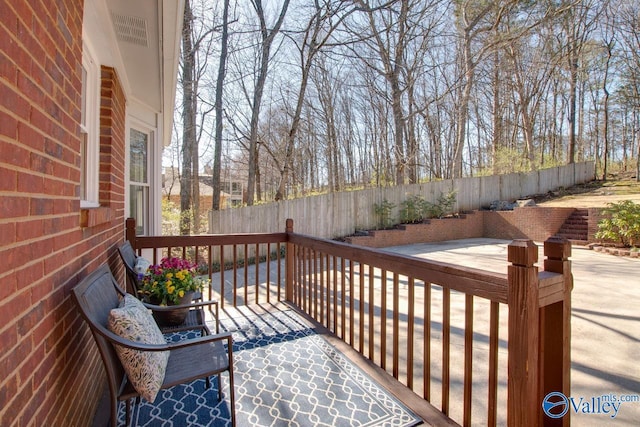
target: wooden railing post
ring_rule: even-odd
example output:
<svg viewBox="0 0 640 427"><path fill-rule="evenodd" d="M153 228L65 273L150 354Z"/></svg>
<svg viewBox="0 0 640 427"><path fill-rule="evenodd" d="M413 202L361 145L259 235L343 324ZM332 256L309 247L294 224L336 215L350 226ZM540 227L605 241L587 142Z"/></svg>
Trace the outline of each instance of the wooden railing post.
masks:
<svg viewBox="0 0 640 427"><path fill-rule="evenodd" d="M570 394L570 379L571 361L570 357L571 337L571 293L573 286L573 279L569 258L571 254L571 244L565 239L553 237L544 242L544 271L562 274L564 279L563 299L540 309L540 350L541 354L540 367L541 382L540 401L550 392L560 392L569 398ZM552 426L570 426L570 410L561 418L551 418L542 413L542 424Z"/></svg>
<svg viewBox="0 0 640 427"><path fill-rule="evenodd" d="M508 293L507 297L509 309L508 320L508 385L507 408L507 423L509 427L532 426L538 425L541 403L539 399L539 311L538 268L534 265L538 260L538 247L530 240L514 240L508 247L508 260L511 264L508 268Z"/></svg>
<svg viewBox="0 0 640 427"><path fill-rule="evenodd" d="M286 249L285 262L286 266L285 281L285 300L293 303L293 290L294 282L293 278L294 272L294 245L289 242L289 234L293 233L293 219L286 219L286 228L287 238Z"/></svg>
<svg viewBox="0 0 640 427"><path fill-rule="evenodd" d="M133 218L127 218L125 222L125 237L127 241L129 241L134 251L137 250L136 243L136 226L135 219Z"/></svg>

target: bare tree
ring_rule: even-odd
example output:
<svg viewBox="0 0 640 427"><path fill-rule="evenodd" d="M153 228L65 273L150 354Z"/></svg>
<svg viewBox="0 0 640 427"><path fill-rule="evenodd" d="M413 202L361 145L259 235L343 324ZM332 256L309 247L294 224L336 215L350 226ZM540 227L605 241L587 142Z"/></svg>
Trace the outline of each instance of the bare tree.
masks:
<svg viewBox="0 0 640 427"><path fill-rule="evenodd" d="M274 200L281 200L284 196L284 191L288 178L296 137L298 130L311 68L317 54L331 39L333 33L342 23L345 18L355 10L351 7L344 7L350 2L327 0L323 1L315 0L313 12L302 32L302 39L299 43L294 40L299 53L301 74L295 110L292 119L285 150L285 158L283 162L280 182Z"/></svg>
<svg viewBox="0 0 640 427"><path fill-rule="evenodd" d="M251 112L249 147L247 193L247 205L253 205L255 196L256 177L256 173L258 165L257 158L258 130L261 105L264 88L269 68L269 64L271 59L271 47L276 36L279 32L285 17L289 4L289 0L284 0L276 22L270 30L266 21L262 0L251 0L251 3L258 17L260 25L261 44L260 47L261 51L258 74L255 82Z"/></svg>
<svg viewBox="0 0 640 427"><path fill-rule="evenodd" d="M630 134L631 146L635 145L636 169L636 180L640 181L640 22L638 18L640 14L640 5L636 2L622 2L617 15L617 23L621 44L621 81L620 99L625 109L630 111L631 117Z"/></svg>
<svg viewBox="0 0 640 427"><path fill-rule="evenodd" d="M564 37L565 49L565 53L569 71L569 110L568 119L569 123L568 148L568 163L575 163L576 159L577 138L576 137L576 111L579 74L583 50L596 26L598 13L596 9L598 0L580 0L570 7L564 15L565 17L562 24L563 33L558 37Z"/></svg>
<svg viewBox="0 0 640 427"><path fill-rule="evenodd" d="M220 210L221 172L222 140L223 136L223 98L224 80L226 73L226 66L228 50L228 30L229 0L224 0L223 8L221 44L218 72L216 81L215 96L215 141L213 165L212 176L212 187L213 191L212 204L212 210Z"/></svg>
<svg viewBox="0 0 640 427"><path fill-rule="evenodd" d="M505 46L506 55L511 64L512 82L517 98L519 107L522 132L524 143L524 154L527 161L529 170L533 170L536 162L535 149L535 125L536 117L540 115L540 106L544 99L551 75L557 64L557 54L549 44L550 40L545 33L536 31L528 37L523 36Z"/></svg>
<svg viewBox="0 0 640 427"><path fill-rule="evenodd" d="M460 50L462 69L462 87L458 104L456 127L456 137L454 145L453 160L451 176L455 178L463 176L463 152L467 131L467 124L469 117L469 106L475 78L475 71L480 62L490 53L502 44L508 41L506 37L493 39L490 37L495 31L501 22L519 2L511 0L507 1L489 2L470 0L456 1L456 14L460 37ZM511 38L517 38L513 34ZM474 48L477 44L480 47Z"/></svg>
<svg viewBox="0 0 640 427"><path fill-rule="evenodd" d="M607 180L610 147L609 122L609 105L610 101L609 80L610 69L613 56L614 48L616 44L616 38L615 29L613 25L613 20L612 11L608 8L604 8L604 22L601 28L601 37L605 55L604 74L602 81L602 88L604 93L603 108L603 135L604 139L603 168L603 179Z"/></svg>
<svg viewBox="0 0 640 427"><path fill-rule="evenodd" d="M194 26L195 18L191 1L187 0L185 4L185 11L183 19L181 71L179 84L182 91L182 109L181 113L182 123L182 168L180 178L180 207L181 211L180 230L181 234L190 234L192 230L197 233L200 229L199 203L200 199L199 178L199 142L204 131L203 122L211 109L199 110L199 88L200 80L206 71L207 59L210 55L211 45L210 35L213 31L212 25L204 25Z"/></svg>
<svg viewBox="0 0 640 427"><path fill-rule="evenodd" d="M196 137L196 105L195 76L195 58L196 52L193 41L192 26L193 16L190 1L186 0L183 22L182 39L182 126L183 140L182 151L182 164L180 194L180 208L182 213L180 221L180 233L184 235L190 234L191 226L191 219L185 214L191 210L194 196L193 191L193 154Z"/></svg>

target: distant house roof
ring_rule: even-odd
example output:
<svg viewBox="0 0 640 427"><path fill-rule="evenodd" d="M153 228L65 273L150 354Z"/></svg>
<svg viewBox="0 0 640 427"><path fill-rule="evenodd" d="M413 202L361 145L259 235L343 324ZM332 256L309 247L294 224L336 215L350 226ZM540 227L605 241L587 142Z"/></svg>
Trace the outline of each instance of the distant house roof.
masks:
<svg viewBox="0 0 640 427"><path fill-rule="evenodd" d="M178 195L180 192L180 185L179 174L175 168L165 168L163 175L163 194L167 195L170 191L172 195ZM213 195L213 177L209 174L199 175L200 196L209 196ZM232 194L226 191L221 191L221 195L228 197L238 196L237 194ZM241 185L240 188L244 187L245 182L241 180L235 180L231 182ZM230 181L226 181L222 184L228 183ZM239 196L241 198L241 193Z"/></svg>

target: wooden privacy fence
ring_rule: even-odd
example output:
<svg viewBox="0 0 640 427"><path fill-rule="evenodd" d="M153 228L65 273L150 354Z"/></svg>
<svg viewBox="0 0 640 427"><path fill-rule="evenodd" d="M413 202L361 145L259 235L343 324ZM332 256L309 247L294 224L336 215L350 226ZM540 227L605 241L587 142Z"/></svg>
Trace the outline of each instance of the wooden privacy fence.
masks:
<svg viewBox="0 0 640 427"><path fill-rule="evenodd" d="M159 237L128 237L139 254L150 250L155 258L168 254L203 258L207 253L208 275L212 280L210 295L221 300L221 306L287 301L306 313L360 353L451 418L465 426L476 424L520 426L545 425L569 425L569 415L554 420L543 413L541 401L549 392L561 392L568 396L570 388L570 319L572 279L569 257L572 248L566 240L550 239L544 243L544 271L537 271L538 247L529 240L514 241L508 247L508 274L502 274L411 257L298 234L293 231L293 220L287 220L286 232L278 233ZM210 256L216 250L222 261L226 253L259 253L263 247L267 258L250 262L237 257L223 269L211 268L217 261Z"/></svg>
<svg viewBox="0 0 640 427"><path fill-rule="evenodd" d="M401 203L411 196L419 196L434 204L441 195L456 191L456 205L452 208L456 212L462 212L476 210L489 205L492 201L501 200L511 201L528 196L545 193L556 189L590 181L595 178L595 162L589 161L540 170L533 172L442 180L416 184L369 188L361 190L338 192L264 204L209 212L209 232L213 234L222 233L253 232L274 232L281 231L281 225L289 218L296 218L296 228L307 235L325 238L332 238L351 235L358 230L370 230L379 226L379 219L374 207L386 200L395 205L392 213L394 218L398 218Z"/></svg>

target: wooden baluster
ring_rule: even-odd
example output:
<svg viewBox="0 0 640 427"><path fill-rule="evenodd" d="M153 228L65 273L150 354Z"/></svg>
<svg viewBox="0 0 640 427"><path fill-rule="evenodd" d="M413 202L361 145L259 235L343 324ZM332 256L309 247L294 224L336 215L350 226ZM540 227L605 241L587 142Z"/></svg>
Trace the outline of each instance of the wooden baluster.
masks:
<svg viewBox="0 0 640 427"><path fill-rule="evenodd" d="M277 264L277 300L278 302L282 301L281 295L282 281L282 268L281 266L282 262L281 253L282 247L279 241L276 246L277 250L276 258ZM286 295L287 284L285 281L285 297Z"/></svg>
<svg viewBox="0 0 640 427"><path fill-rule="evenodd" d="M344 258L340 258L341 264L340 277L341 293L340 291L341 299L341 313L340 318L341 332L340 336L346 343L346 325L345 321L346 299L345 297L346 293L345 291L346 281L345 279L346 271L345 265L346 261Z"/></svg>
<svg viewBox="0 0 640 427"><path fill-rule="evenodd" d="M369 289L369 297L368 301L369 307L369 334L368 338L369 346L369 359L374 362L374 339L375 333L374 324L375 318L374 314L375 308L375 300L374 296L375 286L375 273L373 265L369 265L369 279L368 283Z"/></svg>
<svg viewBox="0 0 640 427"><path fill-rule="evenodd" d="M224 308L225 298L225 279L224 250L224 246L220 245L220 284L220 304L222 308ZM210 258L211 260L212 254L212 249L211 245L209 248L210 252ZM212 262L210 261L210 265L212 266Z"/></svg>
<svg viewBox="0 0 640 427"><path fill-rule="evenodd" d="M392 300L393 314L392 318L393 328L393 335L392 340L393 344L392 373L394 378L398 379L399 375L399 309L399 275L395 272L393 275L393 296Z"/></svg>
<svg viewBox="0 0 640 427"><path fill-rule="evenodd" d="M430 401L431 399L430 391L431 365L431 283L424 281L424 320L423 343L423 396L425 400Z"/></svg>
<svg viewBox="0 0 640 427"><path fill-rule="evenodd" d="M243 298L244 305L249 305L248 296L248 268L249 270L248 259L249 253L248 249L248 245L246 242L243 247L243 262L244 284L244 288Z"/></svg>
<svg viewBox="0 0 640 427"><path fill-rule="evenodd" d="M302 308L304 312L310 314L310 310L307 312L307 294L308 270L308 256L307 256L309 249L307 248L301 248L302 252L302 269L301 288Z"/></svg>
<svg viewBox="0 0 640 427"><path fill-rule="evenodd" d="M359 262L359 353L364 354L364 311L365 297L365 265Z"/></svg>
<svg viewBox="0 0 640 427"><path fill-rule="evenodd" d="M260 268L260 256L259 245L257 242L255 245L254 254L255 276L255 303L259 305L259 290Z"/></svg>
<svg viewBox="0 0 640 427"><path fill-rule="evenodd" d="M499 303L492 301L490 307L490 318L489 322L490 326L489 339L489 365L488 388L488 422L487 424L489 427L497 425L497 400L498 378L498 359L499 337Z"/></svg>
<svg viewBox="0 0 640 427"><path fill-rule="evenodd" d="M270 263L271 261L271 243L267 243L266 250L266 286L267 304L271 303L270 294L271 271Z"/></svg>
<svg viewBox="0 0 640 427"><path fill-rule="evenodd" d="M313 317L321 324L327 326L324 322L325 315L324 308L325 303L324 300L325 293L323 276L324 274L324 264L322 255L313 251L313 291ZM320 306L320 313L318 316L318 302ZM318 275L320 275L320 279L318 282ZM317 267L319 263L320 267Z"/></svg>
<svg viewBox="0 0 640 427"><path fill-rule="evenodd" d="M386 370L386 359L387 353L386 349L387 335L387 318L386 314L387 310L387 271L382 269L381 274L380 287L381 297L380 320L381 324L380 331L380 367L384 370Z"/></svg>
<svg viewBox="0 0 640 427"><path fill-rule="evenodd" d="M464 369L463 392L463 425L467 427L471 426L472 388L473 358L473 312L474 306L473 299L473 295L467 294L465 296L465 321L464 344Z"/></svg>
<svg viewBox="0 0 640 427"><path fill-rule="evenodd" d="M234 244L233 247L233 307L237 307L237 291L238 287L237 280L237 270L238 262L237 249L237 245Z"/></svg>
<svg viewBox="0 0 640 427"><path fill-rule="evenodd" d="M331 258L332 262L332 266L331 271L333 275L333 321L331 331L337 335L337 328L338 306L339 305L338 298L338 286L337 263L337 258L334 254Z"/></svg>
<svg viewBox="0 0 640 427"><path fill-rule="evenodd" d="M354 348L354 297L354 281L355 277L354 268L354 260L349 260L349 344Z"/></svg>
<svg viewBox="0 0 640 427"><path fill-rule="evenodd" d="M285 258L285 301L294 302L294 264L295 260L294 251L294 245L289 242L289 236L293 233L294 229L293 228L294 224L292 219L287 219L286 222L285 232L287 233L287 238ZM280 262L278 264L279 284L280 282ZM278 246L278 260L280 260L280 246Z"/></svg>
<svg viewBox="0 0 640 427"><path fill-rule="evenodd" d="M414 352L415 317L415 281L413 277L408 277L408 308L407 331L407 387L413 391L413 384L414 380L413 376Z"/></svg>
<svg viewBox="0 0 640 427"><path fill-rule="evenodd" d="M443 288L442 291L443 296L442 300L443 308L442 331L442 405L441 409L444 414L448 416L449 414L450 370L450 308L451 310L450 295L451 292L449 288Z"/></svg>

